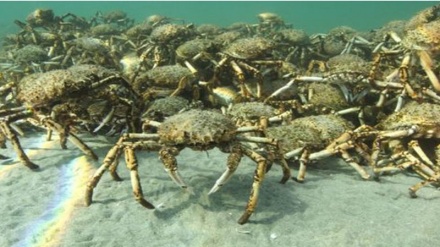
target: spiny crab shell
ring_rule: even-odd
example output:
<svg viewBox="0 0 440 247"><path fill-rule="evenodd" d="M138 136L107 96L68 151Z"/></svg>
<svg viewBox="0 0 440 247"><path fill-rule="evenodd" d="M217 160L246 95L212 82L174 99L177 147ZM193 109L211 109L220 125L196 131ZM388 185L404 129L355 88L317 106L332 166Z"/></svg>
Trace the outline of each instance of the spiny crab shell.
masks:
<svg viewBox="0 0 440 247"><path fill-rule="evenodd" d="M440 50L440 4L432 7L422 10L410 19L405 27L406 34L402 41L405 46L411 49L422 50L426 50L437 54Z"/></svg>
<svg viewBox="0 0 440 247"><path fill-rule="evenodd" d="M405 46L418 50L426 50L433 53L438 54L440 51L440 19L424 24L412 30L408 30L403 40Z"/></svg>
<svg viewBox="0 0 440 247"><path fill-rule="evenodd" d="M313 96L308 101L308 103L314 105L318 107L325 107L330 108L334 110L341 110L346 109L350 107L349 103L345 99L343 93L339 89L334 86L330 85L331 84L316 82L318 83L312 83L307 86L307 90L308 89L313 91Z"/></svg>
<svg viewBox="0 0 440 247"><path fill-rule="evenodd" d="M241 59L245 60L252 59L262 59L270 55L275 45L275 43L268 39L261 37L254 37L250 38L244 38L238 39L231 43L223 52L228 55L237 59Z"/></svg>
<svg viewBox="0 0 440 247"><path fill-rule="evenodd" d="M352 54L340 54L342 55L337 55L331 58L327 61L327 65L329 69L329 73L331 74L346 73L354 73L368 75L369 71L369 63L359 56Z"/></svg>
<svg viewBox="0 0 440 247"><path fill-rule="evenodd" d="M230 110L228 110L228 115L229 115L234 119L258 119L261 117L272 117L276 115L277 115L277 110L271 106L268 105L261 102L243 102L241 103L237 103L232 106Z"/></svg>
<svg viewBox="0 0 440 247"><path fill-rule="evenodd" d="M300 147L307 146L319 149L324 147L336 138L347 131L354 129L354 127L351 123L340 117L332 114L322 115L304 117L296 119L290 123L291 124L267 128L267 136L280 140L283 151L287 152Z"/></svg>
<svg viewBox="0 0 440 247"><path fill-rule="evenodd" d="M202 149L209 148L213 145L218 143L229 142L235 138L237 128L234 122L226 116L218 112L203 110L191 110L170 117L163 122L158 129L158 133L162 144L169 145L189 145L201 148Z"/></svg>
<svg viewBox="0 0 440 247"><path fill-rule="evenodd" d="M157 86L165 88L175 88L178 84L181 79L186 77L191 78L195 78L189 69L180 65L165 65L156 67L141 74L136 79L133 85L134 90L138 92L138 93L142 93L150 87Z"/></svg>
<svg viewBox="0 0 440 247"><path fill-rule="evenodd" d="M385 119L380 123L376 126L380 129L389 130L395 130L405 128L415 125L421 126L428 129L433 128L439 128L440 126L439 113L440 115L440 105L436 104L426 103L408 102L401 110L392 114Z"/></svg>
<svg viewBox="0 0 440 247"><path fill-rule="evenodd" d="M42 73L37 73L31 74L23 78L17 86L17 99L20 101L31 105L35 105L51 103L61 100L65 97L70 98L74 96L78 97L87 90L88 85L91 83L91 77L98 80L116 74L114 71L105 68L97 65L76 65L66 69L54 70Z"/></svg>

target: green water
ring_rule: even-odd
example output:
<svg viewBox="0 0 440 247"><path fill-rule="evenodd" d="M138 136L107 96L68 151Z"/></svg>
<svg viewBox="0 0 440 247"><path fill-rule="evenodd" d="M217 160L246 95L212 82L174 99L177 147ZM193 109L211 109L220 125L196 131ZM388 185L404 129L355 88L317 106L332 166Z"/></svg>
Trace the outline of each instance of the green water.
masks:
<svg viewBox="0 0 440 247"><path fill-rule="evenodd" d="M106 12L118 9L127 13L130 17L140 21L153 14L158 14L183 19L188 22L198 24L205 23L216 24L222 26L227 26L235 22L257 23L256 14L263 12L273 12L279 14L288 23L292 23L294 28L305 29L309 34L327 31L336 26L346 25L361 31L365 31L380 27L388 21L400 19L406 20L419 11L439 3L428 1L414 1L410 2L396 1L379 2L373 1L355 1L351 2L341 1L337 2L331 1L222 1L135 1L128 2L116 1L67 1L28 1L24 2L9 1L0 3L0 33L10 33L18 30L12 20L25 20L26 16L36 8L51 8L57 16L70 12L88 18L92 16L98 11Z"/></svg>

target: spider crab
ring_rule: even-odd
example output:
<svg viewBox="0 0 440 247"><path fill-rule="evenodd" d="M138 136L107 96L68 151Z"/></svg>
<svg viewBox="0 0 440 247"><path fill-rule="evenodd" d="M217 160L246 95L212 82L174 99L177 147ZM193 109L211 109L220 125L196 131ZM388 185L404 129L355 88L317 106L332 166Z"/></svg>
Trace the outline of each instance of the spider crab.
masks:
<svg viewBox="0 0 440 247"><path fill-rule="evenodd" d="M433 70L435 63L433 59L437 57L440 53L440 5L435 5L420 12L409 20L405 26L404 37L399 37L396 32L391 32L385 36L385 40L375 48L374 53L378 53L378 56L399 55L403 56L400 67L390 74L388 78L398 78L404 87L404 94L408 95L410 98L420 100L422 97L420 93L440 102L440 82ZM410 74L416 67L418 63L429 79L429 85L416 85L417 89L410 83ZM387 47L390 41L394 41L398 44L390 48ZM419 87L422 91L418 91Z"/></svg>
<svg viewBox="0 0 440 247"><path fill-rule="evenodd" d="M96 132L111 121L116 119L125 126L135 130L135 114L137 114L138 98L127 82L115 72L97 65L77 65L66 69L54 70L42 73L35 73L24 77L16 86L17 94L16 99L22 106L4 109L0 110L0 137L10 141L22 164L32 169L37 169L38 165L29 160L22 148L15 132L11 126L16 121L24 119L31 123L48 128L48 140L53 131L60 133L60 145L65 150L67 139L92 158L97 159L96 154L82 141L72 131L71 127L78 124L94 124ZM99 123L95 121L91 117L95 112L90 112L90 107L98 103L103 103L109 108Z"/></svg>
<svg viewBox="0 0 440 247"><path fill-rule="evenodd" d="M123 152L127 166L130 171L133 190L135 199L143 206L150 209L155 207L144 198L138 174L138 164L135 153L136 150L158 151L161 160L168 174L177 185L183 188L188 187L177 171L177 162L176 158L181 150L187 147L197 151L203 151L212 149L216 147L229 155L227 162L227 169L216 182L210 193L217 191L221 186L227 182L237 168L243 156L247 156L257 164L249 200L245 211L237 223L242 224L246 223L253 212L256 205L259 193L260 185L263 180L268 167L266 158L246 147L242 142L251 142L264 143L270 145L278 145L276 140L268 138L242 135L251 132L261 132L262 128L258 126L237 127L232 119L218 112L206 110L191 110L168 117L163 123L146 120L145 125L157 127L157 133L131 133L123 134L112 149L108 153L101 165L87 184L86 197L86 205L90 205L92 201L93 191L107 168L112 172L117 172L113 167ZM286 182L290 176L284 169L282 183Z"/></svg>
<svg viewBox="0 0 440 247"><path fill-rule="evenodd" d="M371 155L371 166L376 174L393 171L404 170L410 167L425 180L409 188L411 197L416 197L416 192L424 186L429 184L440 185L440 167L436 163L440 157L440 147L438 140L440 136L440 123L438 117L440 113L440 105L426 102L418 103L413 101L404 105L402 109L390 115L378 124L374 129L359 133L359 138L374 137L373 145ZM385 158L381 157L385 154ZM436 162L431 161L436 159Z"/></svg>

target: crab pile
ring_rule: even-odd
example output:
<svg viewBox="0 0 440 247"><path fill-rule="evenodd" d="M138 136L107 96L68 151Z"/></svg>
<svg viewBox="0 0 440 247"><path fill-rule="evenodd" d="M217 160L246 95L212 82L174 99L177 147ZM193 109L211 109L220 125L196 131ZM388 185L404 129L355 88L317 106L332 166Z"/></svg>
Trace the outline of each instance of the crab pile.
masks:
<svg viewBox="0 0 440 247"><path fill-rule="evenodd" d="M248 203L238 223L245 224L255 210L262 181L273 164L280 164L283 172L281 183L289 181L292 169L299 168L294 180L306 182L306 167L329 156L338 155L365 180L404 170L420 175L421 181L410 188L410 196L415 197L419 189L427 185L440 186L440 104L440 87L438 59L440 54L440 4L417 13L409 20L393 21L369 32L362 32L347 26L336 27L325 34L310 34L285 22L283 18L273 13L259 13L256 23L238 23L225 27L208 24L188 24L173 18L153 14L139 23L120 10L105 13L99 12L90 19L70 13L58 16L50 9L38 9L29 14L25 20L15 20L21 31L4 36L0 52L0 147L12 146L22 164L31 169L39 169L24 152L19 136L35 130L31 125L46 129L49 140L55 131L59 135L61 149L66 147L67 139L92 158L98 159L93 150L79 137L78 133L116 136L117 140L87 185L86 204L92 204L94 190L107 170L115 180L120 180L117 170L119 158L123 155L131 175L134 197L143 206L150 209L155 207L143 197L136 155L138 151L157 152L171 179L182 188L188 187L177 168L177 155L185 148L201 151L217 148L228 155L226 169L209 193L217 192L232 176L244 155L257 163ZM0 158L8 158L5 152Z"/></svg>

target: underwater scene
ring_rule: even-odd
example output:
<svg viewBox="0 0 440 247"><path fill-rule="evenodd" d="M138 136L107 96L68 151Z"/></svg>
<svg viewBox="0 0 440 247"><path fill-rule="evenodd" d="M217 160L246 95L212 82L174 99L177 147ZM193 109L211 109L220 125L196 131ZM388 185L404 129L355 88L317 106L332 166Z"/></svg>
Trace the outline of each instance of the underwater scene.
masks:
<svg viewBox="0 0 440 247"><path fill-rule="evenodd" d="M440 2L376 1L87 1L0 1L0 175L0 246L32 247L87 246L201 246L436 246L440 239L440 227L437 217L440 207Z"/></svg>

